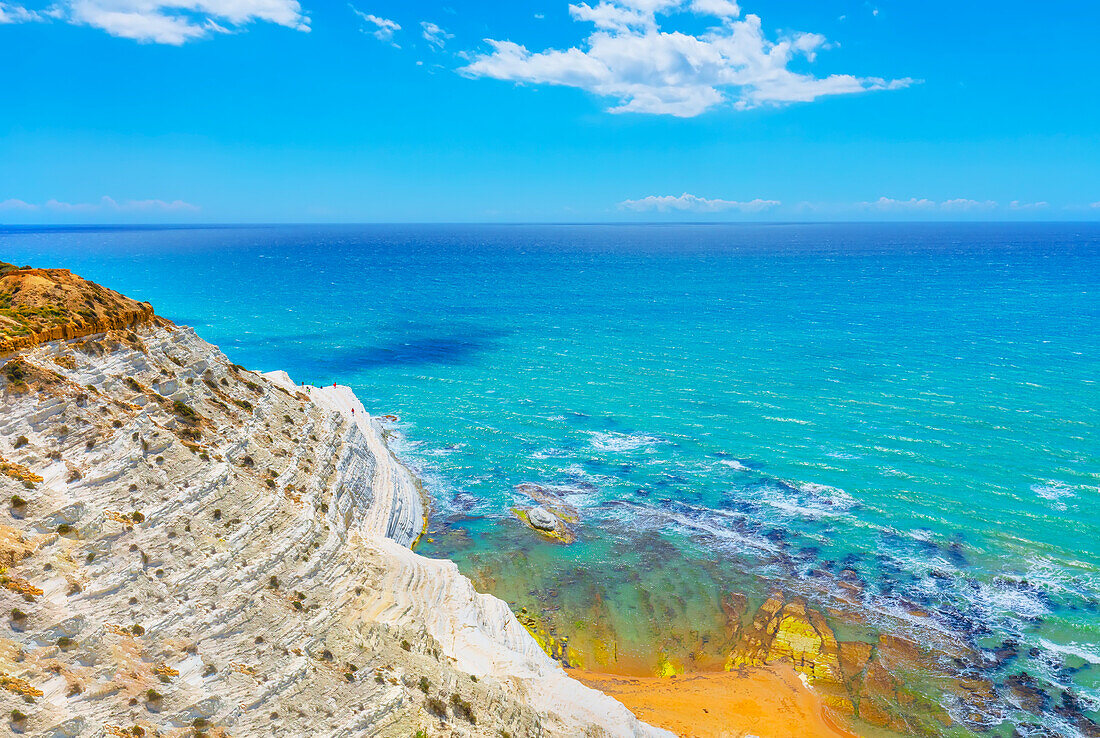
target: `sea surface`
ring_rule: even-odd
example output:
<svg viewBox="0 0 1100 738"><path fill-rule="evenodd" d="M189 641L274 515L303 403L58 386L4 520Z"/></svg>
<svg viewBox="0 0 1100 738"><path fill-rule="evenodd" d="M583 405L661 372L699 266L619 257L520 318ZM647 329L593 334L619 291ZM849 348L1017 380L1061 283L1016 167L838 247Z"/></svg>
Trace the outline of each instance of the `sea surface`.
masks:
<svg viewBox="0 0 1100 738"><path fill-rule="evenodd" d="M1100 694L1100 224L862 224L858 225L306 226L179 228L0 228L0 261L64 267L139 299L219 346L236 362L260 370L285 369L299 382L351 384L371 412L396 414L396 446L425 480L435 511L420 553L451 558L478 583L571 640L586 667L628 671L722 668L730 594L746 597L751 610L774 591L798 592L829 613L838 637L868 640L892 629L928 643L964 643L980 655L977 668L996 690L979 708L922 684L958 721L949 733L1080 735L1080 713L1097 717ZM542 539L516 518L512 508L531 505L528 484L578 510L577 540L569 546ZM1043 695L1037 710L1023 711L1005 681L1022 672L1035 677ZM861 614L846 613L837 593L857 598Z"/></svg>

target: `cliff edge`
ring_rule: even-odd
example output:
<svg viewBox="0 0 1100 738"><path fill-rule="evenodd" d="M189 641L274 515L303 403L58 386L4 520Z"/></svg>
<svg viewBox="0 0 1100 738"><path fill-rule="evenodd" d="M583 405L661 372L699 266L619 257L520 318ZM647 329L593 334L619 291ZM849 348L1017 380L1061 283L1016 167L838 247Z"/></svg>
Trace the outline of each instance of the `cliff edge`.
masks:
<svg viewBox="0 0 1100 738"><path fill-rule="evenodd" d="M224 735L547 736L669 736L639 721L618 702L573 680L542 651L501 600L478 592L450 561L425 559L407 548L423 527L424 508L414 479L386 447L375 422L347 387L298 387L283 372L261 375L237 366L191 330L155 316L153 309L62 270L16 269L4 264L0 278L0 678L0 721L14 733L57 736Z"/></svg>
<svg viewBox="0 0 1100 738"><path fill-rule="evenodd" d="M64 269L38 269L27 267L20 268L0 261L0 355L31 347L47 341L77 338L110 330L120 330L152 323L164 324L163 319L158 318L150 304L135 301L107 288L81 278Z"/></svg>

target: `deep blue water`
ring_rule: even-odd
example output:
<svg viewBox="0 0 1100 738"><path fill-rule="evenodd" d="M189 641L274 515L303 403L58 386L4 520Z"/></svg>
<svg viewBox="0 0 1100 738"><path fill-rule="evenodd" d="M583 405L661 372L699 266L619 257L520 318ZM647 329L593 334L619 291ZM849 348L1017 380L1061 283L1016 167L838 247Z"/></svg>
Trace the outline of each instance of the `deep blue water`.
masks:
<svg viewBox="0 0 1100 738"><path fill-rule="evenodd" d="M831 583L851 569L864 584L861 604L874 627L932 629L987 650L1014 644L1010 664L989 664L990 679L1027 670L1055 697L1068 689L1093 711L1100 703L1100 224L863 224L859 225L613 226L324 226L151 229L0 229L0 260L66 268L156 306L159 313L192 326L237 362L258 369L284 368L299 382L351 384L371 411L400 415L400 448L426 479L437 506L425 554L451 556L476 580L517 605L543 610L558 627L575 629L596 618L625 659L641 663L659 651L684 662L699 644L668 621L692 622L702 634L720 628L721 599L732 590L758 600L774 588L790 588L825 603ZM523 482L553 487L582 512L578 542L568 547L542 542L513 517ZM1002 704L989 718L1005 727L1026 720ZM1041 719L1060 733L1072 730L1053 713Z"/></svg>

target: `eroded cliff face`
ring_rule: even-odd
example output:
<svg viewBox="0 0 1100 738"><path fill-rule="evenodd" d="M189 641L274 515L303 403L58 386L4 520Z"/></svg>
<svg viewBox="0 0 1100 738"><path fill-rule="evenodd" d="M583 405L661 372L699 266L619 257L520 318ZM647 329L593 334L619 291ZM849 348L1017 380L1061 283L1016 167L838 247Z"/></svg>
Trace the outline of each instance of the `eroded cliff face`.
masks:
<svg viewBox="0 0 1100 738"><path fill-rule="evenodd" d="M637 721L621 704L570 679L535 643L501 600L477 593L451 562L424 559L407 548L423 528L424 507L411 477L386 448L376 425L347 388L298 388L283 374L264 376L238 368L188 329L151 319L132 329L43 342L0 359L0 495L0 704L6 729L46 735L410 735L510 735L514 736L667 735Z"/></svg>
<svg viewBox="0 0 1100 738"><path fill-rule="evenodd" d="M152 323L163 325L167 322L156 316L151 304L138 302L73 274L69 270L21 268L0 261L0 355L32 347L47 341L78 338L110 330L122 330Z"/></svg>

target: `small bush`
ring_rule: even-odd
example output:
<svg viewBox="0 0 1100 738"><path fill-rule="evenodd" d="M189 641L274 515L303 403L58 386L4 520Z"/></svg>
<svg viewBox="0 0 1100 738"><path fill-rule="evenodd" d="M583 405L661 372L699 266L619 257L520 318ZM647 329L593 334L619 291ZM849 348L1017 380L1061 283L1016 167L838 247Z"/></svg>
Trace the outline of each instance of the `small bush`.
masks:
<svg viewBox="0 0 1100 738"><path fill-rule="evenodd" d="M159 702L163 697L160 693L155 690L150 688L146 693L146 698L148 702Z"/></svg>
<svg viewBox="0 0 1100 738"><path fill-rule="evenodd" d="M63 522L62 524L58 525L56 530L59 535L65 535L70 534L73 530L72 526Z"/></svg>
<svg viewBox="0 0 1100 738"><path fill-rule="evenodd" d="M476 719L472 707L469 702L462 699L459 694L453 693L450 699L450 702L456 713L464 718L471 723L476 724Z"/></svg>
<svg viewBox="0 0 1100 738"><path fill-rule="evenodd" d="M130 519L134 522L139 524L145 522L145 516L139 511L133 511L130 516Z"/></svg>
<svg viewBox="0 0 1100 738"><path fill-rule="evenodd" d="M11 611L11 617L13 621L19 622L25 620L27 616L25 613L17 608L16 608Z"/></svg>
<svg viewBox="0 0 1100 738"><path fill-rule="evenodd" d="M29 440L24 434L18 437L13 445L13 449L18 449L29 444Z"/></svg>
<svg viewBox="0 0 1100 738"><path fill-rule="evenodd" d="M23 365L21 360L17 359L8 362L4 367L3 372L10 383L14 385L19 385L25 382L27 375L26 369Z"/></svg>
<svg viewBox="0 0 1100 738"><path fill-rule="evenodd" d="M401 648L407 651L411 651L411 644L406 640L402 640L400 646L401 644Z"/></svg>
<svg viewBox="0 0 1100 738"><path fill-rule="evenodd" d="M26 500L17 495L13 495L11 498L11 506L14 508L24 508L27 504Z"/></svg>
<svg viewBox="0 0 1100 738"><path fill-rule="evenodd" d="M72 647L75 644L72 638L66 636L62 636L57 639L57 643L58 647L63 649Z"/></svg>
<svg viewBox="0 0 1100 738"><path fill-rule="evenodd" d="M429 680L425 677L422 676L419 681L418 685L420 690L426 694L430 691L431 686Z"/></svg>
<svg viewBox="0 0 1100 738"><path fill-rule="evenodd" d="M13 709L10 714L12 721L18 723L24 722L28 716L17 709Z"/></svg>
<svg viewBox="0 0 1100 738"><path fill-rule="evenodd" d="M137 624L131 625L130 631L133 635L141 637L145 634L145 630L142 625Z"/></svg>
<svg viewBox="0 0 1100 738"><path fill-rule="evenodd" d="M195 410L186 404L178 400L175 400L172 405L173 412L178 416L188 422L197 422L201 417Z"/></svg>
<svg viewBox="0 0 1100 738"><path fill-rule="evenodd" d="M429 697L426 702L427 709L433 714L441 718L445 718L447 714L447 710L446 705L443 701L436 697Z"/></svg>
<svg viewBox="0 0 1100 738"><path fill-rule="evenodd" d="M272 589L277 589L279 586L279 581L276 575L271 575L269 579L269 587Z"/></svg>

